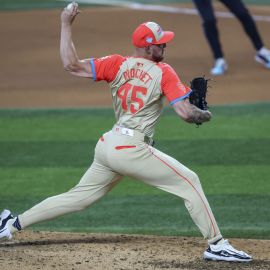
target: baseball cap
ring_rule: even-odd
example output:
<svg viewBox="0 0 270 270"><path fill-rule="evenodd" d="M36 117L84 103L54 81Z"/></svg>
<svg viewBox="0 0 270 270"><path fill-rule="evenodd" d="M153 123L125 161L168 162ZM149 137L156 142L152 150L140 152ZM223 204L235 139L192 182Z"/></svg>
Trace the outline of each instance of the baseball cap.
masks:
<svg viewBox="0 0 270 270"><path fill-rule="evenodd" d="M174 32L170 31L163 31L161 27L161 26L154 22L146 22L141 24L135 29L135 30L132 35L132 41L134 46L140 48L146 47L155 44L161 44L166 43L170 41L174 38Z"/></svg>

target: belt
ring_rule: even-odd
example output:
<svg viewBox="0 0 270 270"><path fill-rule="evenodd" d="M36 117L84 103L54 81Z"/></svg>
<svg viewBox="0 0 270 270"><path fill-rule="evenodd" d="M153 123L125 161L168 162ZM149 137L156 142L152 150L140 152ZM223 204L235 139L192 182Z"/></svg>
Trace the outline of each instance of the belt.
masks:
<svg viewBox="0 0 270 270"><path fill-rule="evenodd" d="M154 141L153 138L146 135L136 130L123 127L116 125L113 127L113 131L120 134L132 137L134 137L138 138L143 141L147 144L152 146L154 145Z"/></svg>

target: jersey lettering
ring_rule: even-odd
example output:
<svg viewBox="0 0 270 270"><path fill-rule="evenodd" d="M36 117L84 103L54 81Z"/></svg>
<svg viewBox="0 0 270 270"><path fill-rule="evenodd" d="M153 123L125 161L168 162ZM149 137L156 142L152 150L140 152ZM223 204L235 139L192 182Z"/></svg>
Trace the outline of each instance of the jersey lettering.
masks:
<svg viewBox="0 0 270 270"><path fill-rule="evenodd" d="M125 80L129 80L133 78L137 78L145 84L149 81L152 80L152 77L146 72L140 69L130 68L132 69L127 70L123 73Z"/></svg>
<svg viewBox="0 0 270 270"><path fill-rule="evenodd" d="M144 96L148 95L147 94L147 88L139 86L134 86L128 82L120 87L117 93L117 96L123 101L121 102L122 108L125 111L131 110L129 111L133 114L134 114L140 110L144 105L143 99L137 96L140 94ZM130 92L131 91L131 103L129 108L128 109L127 99L128 95Z"/></svg>

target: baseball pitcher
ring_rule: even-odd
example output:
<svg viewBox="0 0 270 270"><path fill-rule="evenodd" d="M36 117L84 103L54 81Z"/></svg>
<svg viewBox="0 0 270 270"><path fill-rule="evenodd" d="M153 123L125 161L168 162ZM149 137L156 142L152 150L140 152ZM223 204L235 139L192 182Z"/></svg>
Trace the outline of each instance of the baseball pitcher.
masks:
<svg viewBox="0 0 270 270"><path fill-rule="evenodd" d="M223 239L214 216L208 203L197 175L178 161L157 149L153 145L154 128L162 110L164 96L168 100L178 116L186 122L199 124L211 120L211 113L207 110L202 110L190 103L189 99L192 89L183 84L171 66L162 62L166 46L174 37L174 33L170 31L164 31L156 22L145 22L138 26L133 33L132 40L135 50L133 56L110 55L100 58L94 58L79 60L72 40L71 25L79 12L77 3L73 3L71 8L65 8L61 15L61 33L60 52L63 65L65 70L76 76L85 77L98 81L105 80L109 85L116 119L116 123L111 130L101 136L96 145L93 163L76 186L67 192L53 197L48 198L16 217L12 216L9 210L4 210L0 217L0 238L11 238L12 234L33 224L52 219L68 213L82 210L89 206L109 192L124 176L129 176L140 180L152 186L173 194L183 199L192 219L210 245L204 253L204 259L247 262L252 260L251 256L232 247L227 240Z"/></svg>

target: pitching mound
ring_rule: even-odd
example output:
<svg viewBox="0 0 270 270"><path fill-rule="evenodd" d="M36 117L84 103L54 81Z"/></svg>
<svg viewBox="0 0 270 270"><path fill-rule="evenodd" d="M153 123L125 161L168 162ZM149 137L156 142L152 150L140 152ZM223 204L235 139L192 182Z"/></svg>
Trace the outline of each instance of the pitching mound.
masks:
<svg viewBox="0 0 270 270"><path fill-rule="evenodd" d="M37 232L25 231L16 235L16 237L13 241L0 244L0 263L1 269L36 269L81 269L93 269L97 270L114 269L120 270L135 269L176 269L199 270L226 269L265 270L269 269L270 263L270 240L231 239L231 243L237 247L253 255L254 259L251 263L237 263L215 262L204 261L202 258L202 253L206 247L206 243L202 238L178 237L144 236L138 235L94 234L68 233L44 232Z"/></svg>

